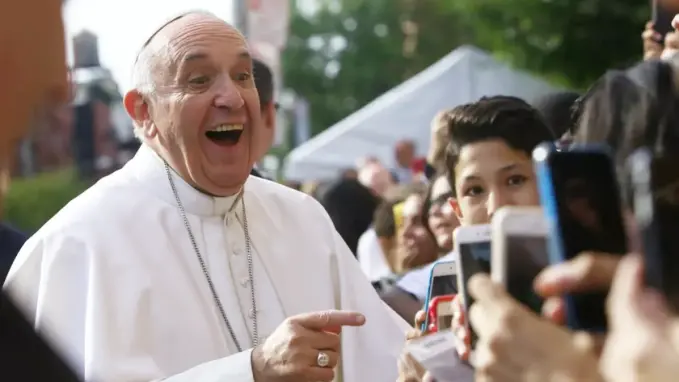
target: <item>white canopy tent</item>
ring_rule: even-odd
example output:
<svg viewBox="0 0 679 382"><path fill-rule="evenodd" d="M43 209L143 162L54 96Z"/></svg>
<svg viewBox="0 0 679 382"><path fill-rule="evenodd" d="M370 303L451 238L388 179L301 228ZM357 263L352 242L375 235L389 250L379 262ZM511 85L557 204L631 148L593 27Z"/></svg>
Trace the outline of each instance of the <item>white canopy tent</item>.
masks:
<svg viewBox="0 0 679 382"><path fill-rule="evenodd" d="M530 102L543 95L558 89L543 81L525 73L519 72L497 61L487 53L475 47L464 46L455 50L420 73L382 95L370 103L293 150L285 159L283 175L285 179L299 181L324 180L336 177L341 170L354 167L359 159L368 156L377 157L388 166L394 166L393 152L395 143L403 139L412 139L417 145L419 154L424 155L429 146L431 120L439 111L477 100L482 96L507 95L520 97Z"/></svg>

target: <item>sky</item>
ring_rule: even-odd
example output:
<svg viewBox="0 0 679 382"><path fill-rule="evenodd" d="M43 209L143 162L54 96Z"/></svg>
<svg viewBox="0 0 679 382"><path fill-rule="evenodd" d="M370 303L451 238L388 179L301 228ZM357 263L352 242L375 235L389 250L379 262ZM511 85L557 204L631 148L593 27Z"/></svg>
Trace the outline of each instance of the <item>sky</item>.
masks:
<svg viewBox="0 0 679 382"><path fill-rule="evenodd" d="M130 85L131 68L138 49L151 32L158 26L169 18L184 11L195 9L202 9L207 10L228 21L233 21L233 5L232 0L77 0L70 0L64 10L67 40L69 52L69 62L72 63L72 47L70 42L72 37L79 32L86 29L99 36L99 56L103 66L111 70L122 91L128 90Z"/></svg>

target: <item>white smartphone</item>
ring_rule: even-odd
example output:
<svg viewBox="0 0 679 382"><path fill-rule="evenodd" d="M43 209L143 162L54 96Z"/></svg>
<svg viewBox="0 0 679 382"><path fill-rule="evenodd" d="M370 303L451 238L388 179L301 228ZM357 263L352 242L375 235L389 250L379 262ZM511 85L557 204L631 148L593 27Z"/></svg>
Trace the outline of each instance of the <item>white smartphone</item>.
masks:
<svg viewBox="0 0 679 382"><path fill-rule="evenodd" d="M437 325L437 331L449 330L452 326L453 312L453 306L452 301L442 301L437 304L436 309Z"/></svg>
<svg viewBox="0 0 679 382"><path fill-rule="evenodd" d="M453 261L441 261L436 263L435 263L431 271L427 297L424 307L424 311L428 313L429 305L433 298L444 295L453 294L457 293L457 270ZM423 332L429 325L428 314L422 328Z"/></svg>
<svg viewBox="0 0 679 382"><path fill-rule="evenodd" d="M467 283L472 276L478 273L491 273L491 225L475 225L473 226L462 226L457 228L454 232L455 251L458 257L458 261L456 261L458 280L458 295L461 296L465 311L468 311L473 301L467 290ZM469 326L471 334L472 349L476 341L476 336Z"/></svg>
<svg viewBox="0 0 679 382"><path fill-rule="evenodd" d="M503 207L494 214L491 224L492 228L491 276L494 281L503 285L510 295L535 312L540 312L543 302L541 298L534 293L533 284L535 278L549 263L547 244L549 229L548 224L541 207Z"/></svg>

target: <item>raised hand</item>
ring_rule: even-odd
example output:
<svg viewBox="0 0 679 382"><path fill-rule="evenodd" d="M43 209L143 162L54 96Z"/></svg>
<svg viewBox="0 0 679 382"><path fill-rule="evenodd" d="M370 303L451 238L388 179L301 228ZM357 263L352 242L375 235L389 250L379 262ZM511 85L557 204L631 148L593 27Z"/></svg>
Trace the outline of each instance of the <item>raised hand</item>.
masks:
<svg viewBox="0 0 679 382"><path fill-rule="evenodd" d="M252 357L253 374L255 382L321 382L332 381L335 375L334 368L338 364L340 356L340 334L342 326L362 326L365 322L365 317L359 313L333 310L303 314L291 317L285 320L264 343L253 350Z"/></svg>
<svg viewBox="0 0 679 382"><path fill-rule="evenodd" d="M486 274L479 274L472 277L468 284L469 291L476 301L470 308L469 319L479 338L475 351L474 364L476 371L475 380L486 382L494 381L507 382L557 381L589 382L602 380L598 372L594 338L584 333L573 333L539 317L511 297L502 286L495 284Z"/></svg>
<svg viewBox="0 0 679 382"><path fill-rule="evenodd" d="M643 262L640 255L628 255L621 263L616 274L608 300L609 333L600 362L600 368L609 381L623 382L638 381L651 381L655 382L676 381L679 373L679 330L679 319L671 313L664 298L658 292L645 288L642 281L643 275Z"/></svg>

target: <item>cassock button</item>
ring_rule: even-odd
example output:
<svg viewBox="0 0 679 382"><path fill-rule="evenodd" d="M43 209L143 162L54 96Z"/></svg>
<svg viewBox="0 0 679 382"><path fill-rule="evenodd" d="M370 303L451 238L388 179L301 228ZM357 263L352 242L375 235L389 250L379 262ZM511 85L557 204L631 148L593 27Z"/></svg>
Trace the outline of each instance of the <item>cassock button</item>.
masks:
<svg viewBox="0 0 679 382"><path fill-rule="evenodd" d="M248 316L250 319L254 319L255 317L255 310L251 309L250 308ZM258 313L262 311L258 310L256 312Z"/></svg>
<svg viewBox="0 0 679 382"><path fill-rule="evenodd" d="M242 249L238 247L234 247L232 250L234 254L234 255L238 256L242 254Z"/></svg>
<svg viewBox="0 0 679 382"><path fill-rule="evenodd" d="M250 278L243 278L240 283L242 286L243 287L247 287L247 284L248 286L250 280L248 279Z"/></svg>

